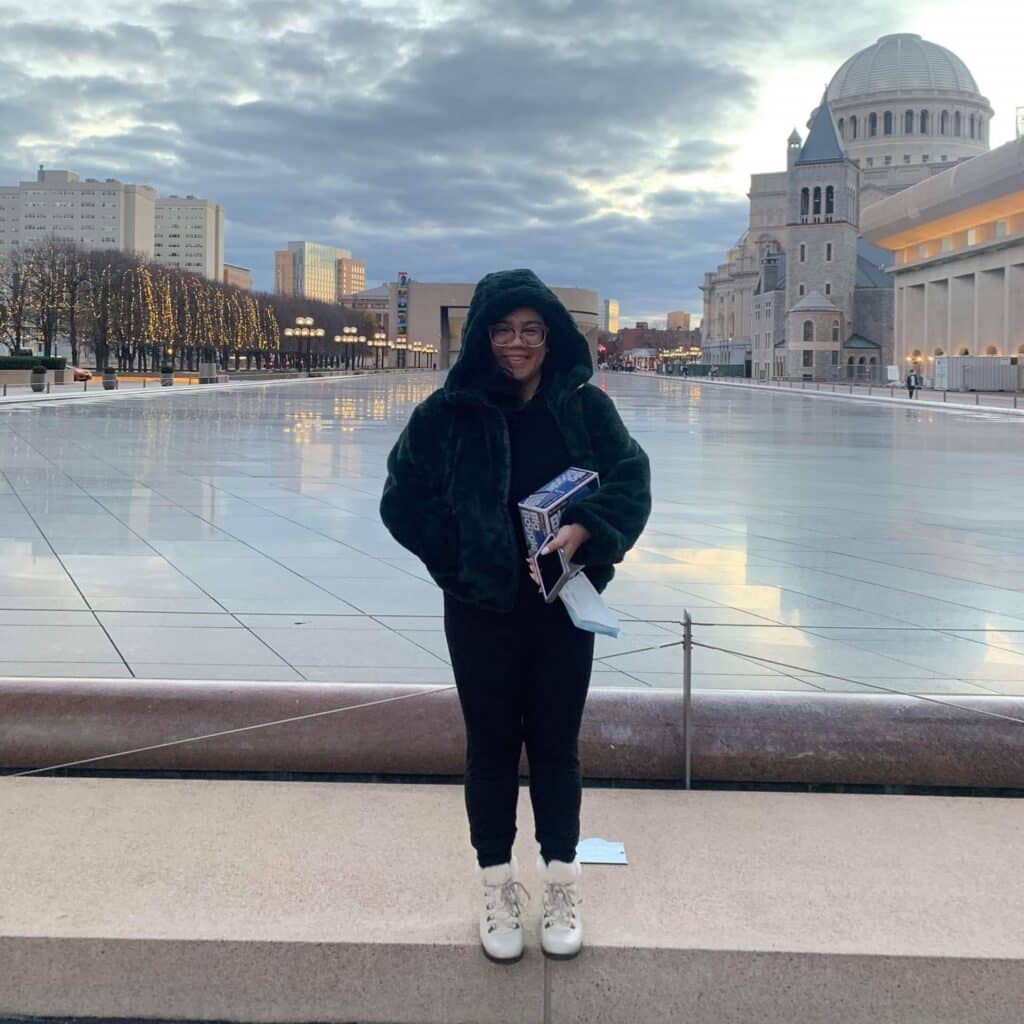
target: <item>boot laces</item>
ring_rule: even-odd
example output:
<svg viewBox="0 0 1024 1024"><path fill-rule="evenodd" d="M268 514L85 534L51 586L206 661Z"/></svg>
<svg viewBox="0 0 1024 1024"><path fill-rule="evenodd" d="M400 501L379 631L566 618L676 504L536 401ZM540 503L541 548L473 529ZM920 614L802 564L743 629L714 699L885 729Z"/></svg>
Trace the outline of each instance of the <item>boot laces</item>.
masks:
<svg viewBox="0 0 1024 1024"><path fill-rule="evenodd" d="M511 879L499 885L491 886L485 884L485 910L489 933L504 930L516 931L521 927L521 915L520 898L529 903L529 893L521 883Z"/></svg>
<svg viewBox="0 0 1024 1024"><path fill-rule="evenodd" d="M543 900L544 918L544 928L559 927L570 929L575 927L575 914L576 908L582 901L577 892L575 882L557 883L545 883Z"/></svg>

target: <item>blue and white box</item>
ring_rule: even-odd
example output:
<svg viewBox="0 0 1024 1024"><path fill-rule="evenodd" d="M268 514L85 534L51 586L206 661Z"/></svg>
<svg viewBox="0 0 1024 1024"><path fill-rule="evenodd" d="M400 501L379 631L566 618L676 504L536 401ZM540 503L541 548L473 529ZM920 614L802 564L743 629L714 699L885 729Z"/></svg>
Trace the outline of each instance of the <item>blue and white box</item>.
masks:
<svg viewBox="0 0 1024 1024"><path fill-rule="evenodd" d="M571 467L548 483L540 490L518 503L529 557L535 556L542 543L549 535L558 531L563 513L569 505L596 492L599 486L599 475L594 471Z"/></svg>

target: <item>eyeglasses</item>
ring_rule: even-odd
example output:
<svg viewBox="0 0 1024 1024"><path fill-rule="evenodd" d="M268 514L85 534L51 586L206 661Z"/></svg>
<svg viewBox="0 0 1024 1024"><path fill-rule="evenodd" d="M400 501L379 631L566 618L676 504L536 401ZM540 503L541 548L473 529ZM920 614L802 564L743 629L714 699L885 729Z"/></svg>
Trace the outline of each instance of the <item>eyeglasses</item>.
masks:
<svg viewBox="0 0 1024 1024"><path fill-rule="evenodd" d="M539 322L529 322L517 330L513 325L506 323L499 323L489 327L489 334L492 344L498 347L504 347L513 344L517 335L527 347L534 348L542 346L546 340L549 328Z"/></svg>

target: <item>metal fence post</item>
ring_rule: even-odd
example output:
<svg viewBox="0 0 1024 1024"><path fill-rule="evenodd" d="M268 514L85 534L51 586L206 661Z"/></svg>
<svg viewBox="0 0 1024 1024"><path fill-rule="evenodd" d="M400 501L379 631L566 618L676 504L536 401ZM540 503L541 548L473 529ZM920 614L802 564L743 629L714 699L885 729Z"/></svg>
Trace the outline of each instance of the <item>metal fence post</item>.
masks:
<svg viewBox="0 0 1024 1024"><path fill-rule="evenodd" d="M691 789L691 749L692 727L692 620L689 610L684 610L684 642L683 715L684 771L685 789Z"/></svg>

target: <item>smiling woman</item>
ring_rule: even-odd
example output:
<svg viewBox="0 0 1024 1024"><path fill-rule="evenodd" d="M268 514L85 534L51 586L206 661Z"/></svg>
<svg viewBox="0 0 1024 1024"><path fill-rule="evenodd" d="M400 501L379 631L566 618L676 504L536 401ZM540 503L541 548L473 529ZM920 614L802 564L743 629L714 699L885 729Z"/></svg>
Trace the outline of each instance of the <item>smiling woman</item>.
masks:
<svg viewBox="0 0 1024 1024"><path fill-rule="evenodd" d="M420 557L444 592L445 631L467 731L466 800L482 885L480 936L486 956L503 963L520 958L524 944L513 845L520 752L525 742L544 882L542 948L552 957L575 956L582 944L577 846L581 795L578 735L592 667L594 636L574 626L561 602L545 603L530 572L517 504L571 466L596 470L602 486L564 511L558 533L547 547L578 563L599 591L644 527L651 504L647 456L627 432L607 395L587 382L592 372L589 346L565 306L531 271L517 270L487 275L475 290L464 329L461 352L443 387L418 406L390 455L380 514L396 539Z"/></svg>

